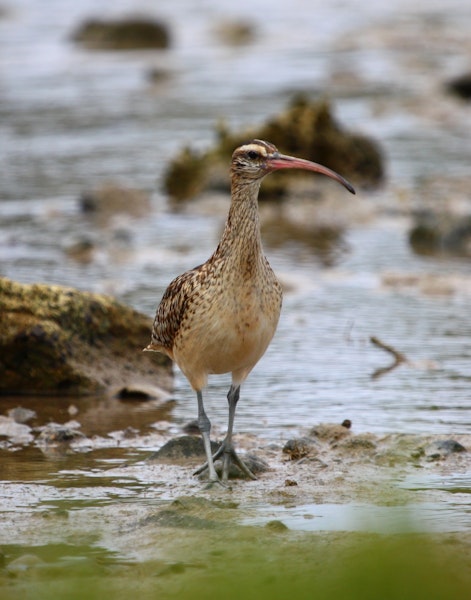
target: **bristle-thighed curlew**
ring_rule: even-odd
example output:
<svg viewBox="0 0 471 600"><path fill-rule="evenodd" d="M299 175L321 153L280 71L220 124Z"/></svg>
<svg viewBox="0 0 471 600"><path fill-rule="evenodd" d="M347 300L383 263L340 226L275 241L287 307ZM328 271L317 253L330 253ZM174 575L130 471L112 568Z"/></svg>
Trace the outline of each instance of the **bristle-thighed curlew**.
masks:
<svg viewBox="0 0 471 600"><path fill-rule="evenodd" d="M234 418L241 385L264 353L272 339L278 323L282 301L281 286L263 253L258 210L258 192L263 176L280 169L302 169L318 172L336 180L354 194L354 189L344 178L324 166L308 161L280 154L272 144L257 139L234 150L231 167L231 205L221 240L212 256L203 264L182 274L170 283L157 309L150 343L145 350L164 353L176 362L196 392L198 404L198 423L203 439L207 461L195 474L208 470L210 483L219 481L213 462L222 455L222 480L227 481L231 460L250 478L256 478L235 452L232 441ZM227 433L218 451L212 456L210 444L210 422L204 410L202 391L206 386L209 374L232 373L232 383L228 394L229 414Z"/></svg>

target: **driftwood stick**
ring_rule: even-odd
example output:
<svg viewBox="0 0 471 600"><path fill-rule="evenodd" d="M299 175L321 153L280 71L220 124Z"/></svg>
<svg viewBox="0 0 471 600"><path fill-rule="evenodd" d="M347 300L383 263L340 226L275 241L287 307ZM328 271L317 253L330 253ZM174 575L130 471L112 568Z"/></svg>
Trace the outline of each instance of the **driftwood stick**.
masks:
<svg viewBox="0 0 471 600"><path fill-rule="evenodd" d="M383 367L375 370L371 376L373 380L383 375L391 371L401 364L409 362L405 355L397 350L393 347L383 342L374 336L370 336L370 342L374 345L383 350L389 353L393 356L394 360L392 364L386 367Z"/></svg>

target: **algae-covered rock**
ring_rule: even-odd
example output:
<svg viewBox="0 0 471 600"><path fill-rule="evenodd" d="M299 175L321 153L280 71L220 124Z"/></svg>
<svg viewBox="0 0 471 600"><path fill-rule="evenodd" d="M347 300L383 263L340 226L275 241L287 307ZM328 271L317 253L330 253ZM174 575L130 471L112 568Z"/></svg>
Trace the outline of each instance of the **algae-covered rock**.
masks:
<svg viewBox="0 0 471 600"><path fill-rule="evenodd" d="M129 187L112 182L106 182L97 187L83 192L80 198L80 205L82 210L87 213L91 213L106 217L117 213L126 214L137 217L142 217L148 214L150 210L150 199L148 194L142 190Z"/></svg>
<svg viewBox="0 0 471 600"><path fill-rule="evenodd" d="M163 184L166 191L172 199L178 201L190 198L201 192L204 188L207 182L207 174L206 161L205 157L187 146L185 146L175 158L169 164L164 175L164 179Z"/></svg>
<svg viewBox="0 0 471 600"><path fill-rule="evenodd" d="M231 46L241 46L249 44L255 40L256 27L251 21L241 20L228 20L219 22L214 29L214 31L220 41L226 45Z"/></svg>
<svg viewBox="0 0 471 600"><path fill-rule="evenodd" d="M376 186L383 180L384 172L382 155L378 144L366 136L344 130L334 118L330 105L323 101L310 101L304 97L297 97L286 110L275 116L259 127L254 127L237 134L231 132L222 125L217 128L218 139L214 148L204 154L186 148L169 164L164 179L164 190L175 200L185 200L206 188L229 188L228 167L233 150L237 147L253 138L263 139L275 144L281 152L293 155L324 164L352 180L354 184L366 186ZM293 176L292 172L285 171L268 178L262 187L260 198L282 198L286 193ZM303 174L297 173L298 179Z"/></svg>
<svg viewBox="0 0 471 600"><path fill-rule="evenodd" d="M73 34L72 39L90 49L111 50L157 49L169 48L170 43L170 34L168 28L165 24L150 18L131 17L110 21L95 19L90 19L81 24Z"/></svg>
<svg viewBox="0 0 471 600"><path fill-rule="evenodd" d="M425 210L415 215L415 222L409 233L409 241L412 248L417 254L432 255L438 255L442 254L471 257L471 215L463 216L444 212L440 213L432 211Z"/></svg>
<svg viewBox="0 0 471 600"><path fill-rule="evenodd" d="M11 393L86 394L103 392L119 386L143 384L153 384L169 390L171 383L171 365L169 360L158 354L146 354L141 351L147 345L152 324L151 319L105 295L93 294L55 285L35 284L30 285L19 283L0 277L0 393Z"/></svg>

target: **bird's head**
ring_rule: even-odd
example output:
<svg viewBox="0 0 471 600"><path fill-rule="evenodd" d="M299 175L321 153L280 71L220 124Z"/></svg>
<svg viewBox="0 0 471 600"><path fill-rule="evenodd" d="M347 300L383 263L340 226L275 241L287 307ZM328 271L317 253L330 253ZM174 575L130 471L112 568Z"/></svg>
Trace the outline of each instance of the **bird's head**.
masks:
<svg viewBox="0 0 471 600"><path fill-rule="evenodd" d="M233 152L231 170L232 176L241 179L256 181L261 179L266 175L272 172L283 169L302 169L317 172L325 175L339 182L351 193L356 194L353 186L345 179L334 171L324 166L314 162L281 154L273 144L260 140L255 139L250 142L239 147Z"/></svg>

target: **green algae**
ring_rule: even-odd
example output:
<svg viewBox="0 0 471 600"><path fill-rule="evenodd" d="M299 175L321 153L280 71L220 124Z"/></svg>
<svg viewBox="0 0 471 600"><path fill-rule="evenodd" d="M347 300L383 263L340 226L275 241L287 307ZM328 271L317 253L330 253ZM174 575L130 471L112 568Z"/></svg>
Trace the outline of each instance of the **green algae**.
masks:
<svg viewBox="0 0 471 600"><path fill-rule="evenodd" d="M76 600L101 598L126 599L132 594L142 599L152 598L209 599L223 597L229 599L282 599L293 597L299 599L360 600L429 600L468 599L471 580L469 560L451 540L439 542L429 537L409 535L394 536L344 535L317 536L305 535L301 538L275 528L266 528L256 532L252 530L212 530L209 534L199 529L189 532L187 543L176 553L170 549L167 555L144 561L133 561L92 544L52 544L27 548L8 544L1 548L0 593L4 600L15 598L42 600L51 598Z"/></svg>

